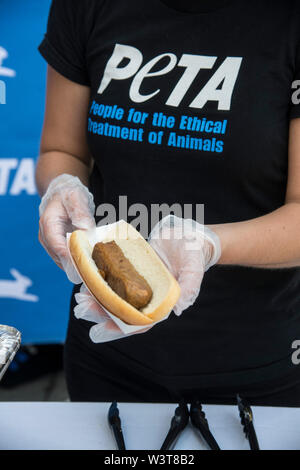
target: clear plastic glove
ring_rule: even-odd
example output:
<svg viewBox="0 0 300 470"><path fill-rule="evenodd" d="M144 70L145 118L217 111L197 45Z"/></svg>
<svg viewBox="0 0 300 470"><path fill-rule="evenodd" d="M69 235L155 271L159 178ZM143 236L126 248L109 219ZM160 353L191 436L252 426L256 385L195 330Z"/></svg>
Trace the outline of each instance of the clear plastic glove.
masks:
<svg viewBox="0 0 300 470"><path fill-rule="evenodd" d="M199 294L202 281L205 272L219 260L221 253L221 247L219 237L212 231L203 225L191 219L184 219L171 215L162 219L152 230L149 237L149 242L152 247L157 253L180 284L181 290L181 295L177 303L174 308L174 314L179 315L186 309L194 303Z"/></svg>
<svg viewBox="0 0 300 470"><path fill-rule="evenodd" d="M41 201L39 208L39 240L47 252L57 265L65 271L70 281L76 284L81 283L82 281L73 267L67 248L66 233L71 232L76 229L92 229L95 225L94 213L95 207L93 196L89 191L87 187L83 185L78 177L66 174L62 174L52 180L46 192Z"/></svg>
<svg viewBox="0 0 300 470"><path fill-rule="evenodd" d="M118 326L114 322L105 311L94 299L87 289L83 283L79 293L75 294L75 299L77 303L74 309L74 313L76 318L97 323L91 327L89 333L91 340L95 343L101 343L119 339L136 334L143 333L149 330L151 326L134 333L124 334Z"/></svg>

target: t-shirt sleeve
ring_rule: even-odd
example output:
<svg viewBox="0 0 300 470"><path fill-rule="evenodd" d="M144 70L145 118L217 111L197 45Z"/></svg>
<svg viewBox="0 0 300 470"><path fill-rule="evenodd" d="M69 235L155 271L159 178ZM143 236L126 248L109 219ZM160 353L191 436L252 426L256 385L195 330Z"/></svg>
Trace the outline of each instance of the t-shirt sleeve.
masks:
<svg viewBox="0 0 300 470"><path fill-rule="evenodd" d="M88 0L52 0L48 21L46 34L39 47L40 52L50 66L51 66L58 72L70 80L83 85L89 85L90 83L86 60L86 48L88 36L87 18L88 16L87 8L91 6Z"/></svg>

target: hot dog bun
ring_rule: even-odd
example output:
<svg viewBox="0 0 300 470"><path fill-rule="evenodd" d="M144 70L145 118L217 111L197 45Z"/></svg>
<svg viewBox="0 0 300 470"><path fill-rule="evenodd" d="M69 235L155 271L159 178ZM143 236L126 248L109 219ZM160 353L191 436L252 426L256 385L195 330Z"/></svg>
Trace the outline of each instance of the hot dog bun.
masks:
<svg viewBox="0 0 300 470"><path fill-rule="evenodd" d="M178 283L152 248L135 228L123 221L119 224L115 225L100 242L109 242L114 240L139 274L145 279L151 288L153 293L151 300L145 307L138 310L114 292L101 275L92 257L94 245L91 245L85 231L77 230L72 233L69 240L69 250L83 281L94 296L107 310L128 324L133 325L149 325L162 319L169 314L180 296L180 288Z"/></svg>

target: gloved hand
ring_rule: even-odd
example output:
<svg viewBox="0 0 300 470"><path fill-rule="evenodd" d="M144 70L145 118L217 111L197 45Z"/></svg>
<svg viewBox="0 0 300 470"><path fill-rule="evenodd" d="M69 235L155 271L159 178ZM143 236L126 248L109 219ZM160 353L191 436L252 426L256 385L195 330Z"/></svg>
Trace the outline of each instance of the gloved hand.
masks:
<svg viewBox="0 0 300 470"><path fill-rule="evenodd" d="M105 311L94 299L87 289L83 283L79 293L75 294L75 299L77 303L74 309L75 318L82 319L97 323L91 327L89 333L91 340L95 343L101 343L115 340L135 334L143 333L149 330L152 326L145 328L134 333L124 334L118 326L114 322Z"/></svg>
<svg viewBox="0 0 300 470"><path fill-rule="evenodd" d="M93 196L89 191L87 187L83 185L78 177L66 174L62 174L52 180L46 192L41 201L39 208L39 240L47 252L57 265L65 271L70 281L77 284L82 282L73 266L68 253L66 237L66 232L71 232L76 229L90 229L96 226L94 217L95 205L93 200Z"/></svg>
<svg viewBox="0 0 300 470"><path fill-rule="evenodd" d="M181 288L181 295L177 303L174 308L174 314L179 315L186 309L194 303L199 293L204 274L210 267L217 263L221 255L221 247L218 235L203 225L191 219L184 219L171 215L162 219L152 230L149 237L149 242L152 247L157 253L177 280Z"/></svg>

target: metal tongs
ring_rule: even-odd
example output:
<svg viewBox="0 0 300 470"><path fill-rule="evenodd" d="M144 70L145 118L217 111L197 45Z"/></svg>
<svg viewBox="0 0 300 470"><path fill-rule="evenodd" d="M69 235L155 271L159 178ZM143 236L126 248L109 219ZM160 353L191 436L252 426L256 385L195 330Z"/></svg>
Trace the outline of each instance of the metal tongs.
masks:
<svg viewBox="0 0 300 470"><path fill-rule="evenodd" d="M121 425L121 420L119 416L119 410L117 406L117 402L113 401L109 409L108 414L108 421L110 425L115 438L118 449L119 450L126 450L124 438Z"/></svg>
<svg viewBox="0 0 300 470"><path fill-rule="evenodd" d="M208 422L202 409L202 407L199 401L192 401L189 412L187 404L184 400L181 400L178 407L175 410L174 415L172 418L170 428L160 450L172 450L174 447L180 435L188 424L190 417L193 426L197 429L208 446L212 450L221 450L217 443L209 428ZM126 450L124 438L121 425L121 420L119 414L119 410L117 406L117 402L113 400L108 412L108 421L114 435L118 450Z"/></svg>
<svg viewBox="0 0 300 470"><path fill-rule="evenodd" d="M179 436L188 424L189 418L189 413L187 405L185 401L181 401L175 411L173 418L172 417L170 428L160 450L172 450L176 443Z"/></svg>
<svg viewBox="0 0 300 470"><path fill-rule="evenodd" d="M202 409L202 407L199 401L192 402L189 411L186 403L183 399L175 410L175 413L171 421L171 426L160 450L169 450L173 449L179 436L187 425L190 417L193 426L198 430L198 431L211 450L220 450L220 449L216 441L209 428L208 422Z"/></svg>
<svg viewBox="0 0 300 470"><path fill-rule="evenodd" d="M250 406L245 399L243 399L237 394L237 403L239 410L241 421L244 431L245 435L249 442L251 450L260 450L255 430L253 422L253 414L252 410Z"/></svg>
<svg viewBox="0 0 300 470"><path fill-rule="evenodd" d="M209 428L208 422L205 416L205 414L199 401L192 401L190 408L190 416L192 424L199 432L204 440L208 446L210 450L221 450Z"/></svg>

